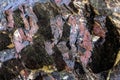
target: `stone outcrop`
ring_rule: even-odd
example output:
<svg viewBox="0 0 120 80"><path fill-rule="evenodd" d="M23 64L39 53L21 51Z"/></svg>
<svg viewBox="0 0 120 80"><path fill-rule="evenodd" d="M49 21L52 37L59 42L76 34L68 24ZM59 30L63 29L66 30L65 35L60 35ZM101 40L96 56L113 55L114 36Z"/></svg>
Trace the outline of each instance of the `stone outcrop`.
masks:
<svg viewBox="0 0 120 80"><path fill-rule="evenodd" d="M0 71L1 71L0 75L0 79L4 80L15 79L22 79L24 80L28 78L30 79L32 78L36 80L40 79L51 80L54 78L59 80L63 79L72 80L77 80L81 79L86 80L97 80L112 79L116 79L116 80L120 78L119 73L119 64L120 56L119 58L120 40L120 2L117 0L77 0L71 1L69 5L60 4L62 5L60 6L56 5L53 0L0 0L1 1L0 6L0 58L1 64ZM87 67L83 65L79 58L81 54L77 55L77 57L73 58L73 56L71 46L69 43L69 39L71 26L69 23L69 19L70 15L75 15L77 14L81 14L80 17L80 21L84 24L82 25L86 25L87 30L89 31L92 38L92 44L93 50L91 50L92 55L89 58L88 62ZM21 17L21 11L17 8L19 8L19 5L26 4L27 2L27 6L31 6L33 10L33 13L37 16L36 23L39 29L34 34L32 37L33 41L28 45L21 50L20 53L19 59L16 59L16 51L14 47L14 46L10 48L7 46L12 43L12 36L16 29L22 26L23 27L25 23L24 22ZM55 18L54 20L56 20L56 15L60 15L62 16L61 20L62 28L62 34L56 44L54 44L54 35L52 32L50 19ZM12 23L12 27L13 29L9 29L7 27L7 23L11 23L12 21L10 20L6 20L6 18L8 19L5 14L5 11L9 9L10 8L11 9L13 14L8 14L7 13L8 17L12 17L12 20L14 20L14 28L13 27L13 23ZM28 16L31 16L29 12L26 17L24 13L24 18L29 21L30 20ZM94 26L99 26L99 29L95 28L94 30ZM98 34L94 32L94 31L98 30ZM104 34L102 35L98 35L102 33ZM57 21L55 23L55 24L59 24L60 23L56 23ZM75 42L75 48L76 46L77 42L76 44ZM101 33L99 32L101 29ZM97 36L97 38L95 37L93 36ZM32 26L32 22L31 25L29 26ZM102 18L97 18L100 17Z"/></svg>

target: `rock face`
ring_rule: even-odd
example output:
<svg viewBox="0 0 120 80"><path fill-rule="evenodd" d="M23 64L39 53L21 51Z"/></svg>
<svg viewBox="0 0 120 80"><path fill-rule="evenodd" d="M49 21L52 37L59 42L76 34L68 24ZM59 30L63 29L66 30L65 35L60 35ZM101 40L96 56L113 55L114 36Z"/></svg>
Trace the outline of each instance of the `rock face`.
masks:
<svg viewBox="0 0 120 80"><path fill-rule="evenodd" d="M120 26L119 28L120 23L119 25L120 16L119 13L120 15L120 8L119 10L120 4L120 2L117 0L110 0L106 1L108 0L103 1L103 0L100 1L90 0L91 5L96 9L98 10L96 11L98 11L100 15L106 15L110 17L110 18L116 26L118 32L120 32L119 30ZM101 3L103 4L98 4Z"/></svg>
<svg viewBox="0 0 120 80"><path fill-rule="evenodd" d="M104 0L106 1L100 0L101 1L90 0L91 5L98 11L99 15L107 15L108 17L106 19L106 27L108 31L106 34L107 34L105 38L106 40L104 44L102 45L104 46L99 46L100 47L98 48L97 48L98 46L97 45L95 49L95 54L92 55L95 56L96 54L96 58L94 57L93 58L94 61L95 58L95 61L97 59L98 61L99 62L95 62L96 63L96 67L100 68L99 69L99 70L95 70L95 72L98 71L96 72L100 72L100 70L107 71L106 70L106 69L110 69L117 60L118 63L119 59L118 57L115 57L119 55L119 51L120 37L119 38L120 34L120 30L119 27L120 29L119 25L120 17L119 12L120 14L118 7L120 7L120 2L117 0ZM112 79L114 79L118 80L119 78L119 70L117 75L116 69L117 71L117 69L115 66L114 70L112 69L112 75L109 76L108 75L109 79L106 80ZM116 74L116 77L114 76L115 77L111 76L114 74ZM103 63L107 61L109 63ZM93 65L95 65L94 62L93 62ZM97 57L97 53L99 56ZM101 57L101 58L99 57L100 55ZM110 65L109 66L109 67L106 66ZM101 4L98 3L103 3Z"/></svg>
<svg viewBox="0 0 120 80"><path fill-rule="evenodd" d="M109 79L118 80L120 79L120 69L119 65L120 67L119 62L117 65L112 68L109 74Z"/></svg>
<svg viewBox="0 0 120 80"><path fill-rule="evenodd" d="M8 34L0 33L0 51L5 50L3 49L7 49L7 46L11 43L10 36L9 38Z"/></svg>
<svg viewBox="0 0 120 80"><path fill-rule="evenodd" d="M96 67L99 66L97 67L101 69L98 70L102 69L103 71L107 69L110 69L114 63L115 61L116 56L119 50L119 46L118 48L119 44L118 45L119 41L119 32L118 34L117 30L110 20L111 19L107 18L106 27L107 25L108 30L107 34L105 40L106 38L106 40L103 45L99 45L97 46L96 44L95 49L95 51L93 55L95 56L96 55L96 59L99 59L97 60L101 62L96 62ZM116 38L113 38L113 35L115 37L116 35ZM93 57L94 62L95 60L94 61L95 57ZM114 42L114 43L111 42L115 41ZM107 62L107 63L104 62L108 61ZM106 52L107 50L107 54ZM97 56L98 54L98 58ZM108 65L110 66L107 66Z"/></svg>
<svg viewBox="0 0 120 80"><path fill-rule="evenodd" d="M119 13L120 2L116 0L79 0L73 0L68 0L72 2L66 2L67 0L63 0L63 2L59 2L62 0L55 0L57 4L54 3L54 0L12 0L8 1L2 0L0 4L0 28L4 28L1 25L5 27L4 29L0 29L0 58L1 64L0 71L1 71L0 75L0 79L3 80L15 79L17 80L21 79L26 80L27 78L32 79L39 80L51 80L55 79L60 80L77 80L81 79L86 80L103 80L107 78L118 80L120 79L119 74L119 63L120 57L118 57L119 53L120 45L120 11ZM16 51L15 48L9 50L7 47L13 40L13 33L19 28L21 28L25 31L22 33L26 36L24 32L29 32L29 29L25 30L25 26L26 24L24 20L28 21L28 24L31 30L30 33L34 32L32 33L32 39L28 45L19 51L19 59L13 59L16 55L15 56ZM84 28L81 32L77 32L80 34L83 32L84 37L82 42L87 50L89 50L88 55L86 50L85 54L80 54L77 49L78 49L78 42L77 44L78 38L74 43L74 48L70 43L72 38L70 38L72 28L70 26L76 26L76 24L79 26L84 26L86 29L86 35L84 32ZM75 24L72 16L70 15L77 15L76 20ZM23 11L18 9L23 4L27 4L23 6ZM56 31L51 28L53 24L51 20L53 19L54 23L54 28ZM7 29L8 25L14 29ZM8 16L3 16L5 10L7 15ZM4 30L8 30L7 34L4 33ZM69 18L71 18L71 24L69 23ZM5 17L10 20L3 20ZM35 32L33 31L36 27L37 29ZM21 43L24 43L24 40L21 40ZM55 38L57 38L57 42L55 42ZM2 20L5 22L5 24L2 23ZM85 42L86 41L90 42L90 44ZM9 36L12 36L10 40ZM9 11L11 8L12 12ZM86 65L83 64L85 61ZM75 35L78 36L78 34ZM29 36L31 35L26 35Z"/></svg>
<svg viewBox="0 0 120 80"><path fill-rule="evenodd" d="M44 39L43 37L39 35L39 36L35 38L33 42L35 44L26 47L26 48L21 51L21 55L22 59L25 64L27 68L32 69L38 69L44 67L42 66L52 65L53 64L53 60L52 59L47 53L45 50L44 45L44 41L43 43Z"/></svg>

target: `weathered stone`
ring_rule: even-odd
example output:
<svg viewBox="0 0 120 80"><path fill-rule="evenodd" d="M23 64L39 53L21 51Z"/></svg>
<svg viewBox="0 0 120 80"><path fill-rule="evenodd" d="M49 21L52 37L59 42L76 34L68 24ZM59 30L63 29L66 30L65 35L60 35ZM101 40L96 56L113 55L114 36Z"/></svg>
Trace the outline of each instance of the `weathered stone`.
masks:
<svg viewBox="0 0 120 80"><path fill-rule="evenodd" d="M10 36L9 38L8 34L0 33L0 51L6 49L7 49L7 46L11 43Z"/></svg>
<svg viewBox="0 0 120 80"><path fill-rule="evenodd" d="M33 45L28 46L24 49L21 51L21 56L24 63L27 68L32 69L37 69L42 68L45 64L45 66L50 65L54 64L53 63L53 60L52 59L47 53L45 50L44 45L44 37L43 39L42 35L35 35L37 36L33 41Z"/></svg>
<svg viewBox="0 0 120 80"><path fill-rule="evenodd" d="M33 38L34 38L33 43L33 44L28 46L22 50L21 54L21 58L22 62L17 61L16 65L13 65L14 60L11 60L7 59L13 57L13 53L11 56L10 54L6 55L1 55L3 59L1 61L5 63L0 70L1 71L0 75L0 79L4 80L6 79L7 80L12 79L19 76L19 71L20 73L21 68L19 68L20 70L14 69L13 68L19 65L24 64L25 67L29 69L35 70L39 70L40 67L41 69L44 65L46 66L51 65L55 65L59 72L60 71L65 70L66 66L69 66L69 60L67 65L65 62L65 58L67 60L70 49L69 40L70 31L70 27L67 23L67 19L70 14L72 13L69 9L64 6L60 7L59 7L52 3L47 0L26 0L19 0L21 1L15 0L7 0L5 3L5 0L2 0L0 4L0 11L6 10L12 6L13 10L17 9L19 4L25 3L29 3L26 5L30 6L34 6L33 9L38 19L38 24L40 29L38 31ZM87 23L87 27L91 34L92 36L92 27L94 23L94 19L95 15L99 15L101 16L105 15L110 16L106 18L106 23L101 25L104 25L108 32L106 34L105 38L105 42L102 43L104 44L100 44L101 40L101 38L99 38L97 42L96 41L94 45L94 49L92 52L92 60L92 64L90 61L89 65L93 71L86 73L86 71L81 74L82 70L80 66L81 63L78 62L78 63L75 62L76 74L77 72L80 74L77 74L79 79L87 80L89 78L97 80L94 73L98 73L98 76L106 78L106 74L100 73L106 70L111 69L115 61L116 55L118 54L119 48L120 39L119 28L119 23L120 19L119 12L119 5L118 0L100 0L102 1L96 0L90 0L90 4L89 2L84 2L87 0L74 0L72 3L74 3L74 1L79 1L74 4L71 6L71 3L67 7L69 6L73 8L73 13L75 12L77 15L79 10L75 10L79 6L81 10L82 18L81 20L87 19L85 22L86 25ZM63 34L57 45L51 45L50 48L53 48L53 53L51 50L50 52L51 56L50 56L46 53L49 52L45 50L45 41L50 41L50 43L52 43L53 35L52 36L52 31L50 27L50 18L54 17L60 14L62 14L64 22L66 23L63 25ZM18 27L24 26L22 19L20 17L20 12L17 10L13 13L15 24ZM0 41L4 41L0 43L1 47L0 46L1 50L8 48L6 47L10 41L9 37L6 38L2 33L0 40ZM70 75L65 71L62 76L61 79L75 80L72 78L70 78L71 74ZM114 73L112 73L110 78L113 79L119 79L119 71L113 71ZM51 79L50 75L42 77L45 79ZM0 19L4 17L3 16L2 12L0 12ZM60 45L61 41L65 41L65 43ZM4 61L9 60L8 62L4 62ZM106 3L105 1L111 1ZM40 2L35 4L34 5L35 2ZM98 14L95 11L98 10ZM85 70L85 68L83 65L83 69ZM114 77L115 72L117 76L115 76ZM76 69L76 64L78 64L77 67ZM72 64L72 68L73 66L75 64ZM0 53L2 54L4 51ZM103 78L100 79L103 80ZM85 4L80 4L83 3ZM98 4L101 3L103 4ZM73 6L74 5L75 9ZM6 58L3 57L8 57Z"/></svg>

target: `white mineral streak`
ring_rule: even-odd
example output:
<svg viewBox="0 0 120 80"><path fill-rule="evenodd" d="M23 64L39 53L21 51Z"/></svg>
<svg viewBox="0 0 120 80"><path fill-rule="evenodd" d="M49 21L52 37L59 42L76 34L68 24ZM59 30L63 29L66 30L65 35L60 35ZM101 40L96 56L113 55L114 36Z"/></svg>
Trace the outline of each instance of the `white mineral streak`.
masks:
<svg viewBox="0 0 120 80"><path fill-rule="evenodd" d="M36 77L38 73L37 73L33 71L33 72L30 73L27 80L34 80Z"/></svg>
<svg viewBox="0 0 120 80"><path fill-rule="evenodd" d="M92 38L92 42L94 43L101 37L97 36L93 36Z"/></svg>

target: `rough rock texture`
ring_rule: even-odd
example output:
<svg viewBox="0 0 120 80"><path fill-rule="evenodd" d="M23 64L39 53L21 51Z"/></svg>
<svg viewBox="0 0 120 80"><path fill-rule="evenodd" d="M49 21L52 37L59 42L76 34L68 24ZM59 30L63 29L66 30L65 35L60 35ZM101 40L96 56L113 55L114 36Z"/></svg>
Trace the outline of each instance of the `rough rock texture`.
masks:
<svg viewBox="0 0 120 80"><path fill-rule="evenodd" d="M96 59L93 56L93 60L95 59L95 61L97 59L98 62L95 62L96 64L97 65L93 64L99 69L94 71L97 72L95 71L100 72L102 69L102 71L106 71L106 69L108 70L112 68L115 63L116 65L119 61L119 59L118 55L119 57L120 41L120 23L119 25L120 21L119 23L120 19L120 2L117 0L104 0L106 1L100 0L90 0L91 5L98 11L99 15L106 15L108 16L106 20L106 27L108 31L106 34L107 34L105 43L104 42L103 46L96 46L95 50L95 54L92 55L97 55L99 56L96 56ZM106 80L119 80L119 71L116 67L112 69L112 74L107 76L110 77ZM115 76L113 77L112 75L114 74ZM103 4L98 4L101 3ZM110 72L109 70L108 73ZM100 48L97 48L98 47ZM102 57L99 57L100 56Z"/></svg>
<svg viewBox="0 0 120 80"><path fill-rule="evenodd" d="M38 69L44 67L42 66L52 65L53 64L53 60L52 59L47 53L45 50L44 45L44 38L40 35L36 35L38 36L34 39L33 43L35 44L26 47L26 48L21 51L21 56L23 61L27 68L32 69Z"/></svg>
<svg viewBox="0 0 120 80"><path fill-rule="evenodd" d="M11 42L9 35L4 33L0 33L0 51L5 50L3 49L7 49L7 47Z"/></svg>
<svg viewBox="0 0 120 80"><path fill-rule="evenodd" d="M50 0L47 0L41 1L43 0L34 0L36 1L30 0L20 0L21 2L17 0L7 0L5 3L5 0L2 0L0 4L0 19L1 21L1 18L4 18L3 13L1 13L1 11L3 11L9 8L10 6L15 4L14 1L16 2L16 5L12 7L13 10L19 8L17 7L18 3L21 4L25 1L29 1L28 5L32 5L33 7L34 12L38 19L37 25L38 23L39 28L38 32L33 36L33 44L29 45L22 50L20 54L21 54L21 59L17 59L7 60L3 61L2 66L0 69L1 73L0 74L0 79L3 80L10 80L10 79L14 80L15 78L18 80L19 77L22 78L21 76L26 74L19 73L27 68L27 70L28 75L31 71L31 73L35 73L34 76L38 75L37 79L36 80L40 79L51 80L52 78L51 79L52 72L59 71L54 75L57 75L58 73L58 80L60 79L61 80L67 76L69 78L66 80L74 80L76 76L80 79L87 80L103 80L107 78L109 78L112 80L119 80L120 76L119 75L119 63L120 59L119 55L120 43L120 3L118 0L90 0L90 1L86 3L84 16L86 17L89 26L87 26L90 33L93 34L92 32L94 21L94 17L97 16L107 16L105 24L103 21L103 25L104 23L107 30L105 40L102 44L100 43L102 40L101 38L96 42L94 46L94 50L92 52L92 57L89 63L90 70L86 73L88 71L84 71L84 67L81 66L81 62L76 59L73 73L71 73L72 69L71 71L67 66L65 59L66 56L67 58L71 48L69 44L70 26L68 25L67 20L64 16L63 20L65 23L63 27L63 35L57 45L53 45L51 44L53 47L53 51L52 55L49 55L45 49L45 44L44 46L45 41L52 43L53 37L52 32L50 26L50 18L60 14L60 9L56 5L49 2L50 3L45 3L45 2ZM0 48L1 54L7 49L7 46L11 43L10 38L9 39L8 35L13 35L11 34L15 31L13 30L12 29L11 33L6 34L0 33ZM15 23L15 29L18 27L23 26L24 24L21 20L19 10L15 10L13 15ZM73 10L76 14L78 12L71 2L70 6ZM52 69L52 71L49 70L51 70L49 66L56 67L56 69ZM71 11L67 10L69 11L63 14L71 14ZM48 72L50 75L41 72L43 71ZM6 7L4 6L11 3L11 5ZM39 3L34 3L38 1ZM61 42L66 42L62 44ZM65 12L64 9L63 12ZM13 55L12 58L14 58ZM83 1L85 0L80 0ZM6 57L5 55L4 58Z"/></svg>

